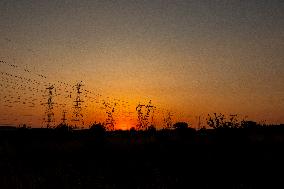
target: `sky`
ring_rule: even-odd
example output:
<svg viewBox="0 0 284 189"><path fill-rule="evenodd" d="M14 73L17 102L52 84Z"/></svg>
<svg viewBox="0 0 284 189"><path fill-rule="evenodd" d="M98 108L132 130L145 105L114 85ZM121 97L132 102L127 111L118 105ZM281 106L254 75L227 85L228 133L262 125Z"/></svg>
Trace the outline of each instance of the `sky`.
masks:
<svg viewBox="0 0 284 189"><path fill-rule="evenodd" d="M135 107L140 103L146 105L150 99L160 112L155 118L162 120L166 112L172 112L174 121L186 121L194 124L198 116L202 116L204 125L207 113L220 112L228 115L237 114L250 120L271 123L284 123L284 2L280 0L201 0L176 1L162 0L122 0L118 1L64 0L0 0L0 59L6 63L1 62L0 124L17 124L27 121L31 125L39 125L45 114L46 108L43 104L47 99L46 86L55 83L58 91L71 90L73 85L80 81L84 82L84 89L100 95L100 102L96 105L86 96L84 101L88 108L85 118L90 122L96 119L104 119L105 113L101 103L108 101L114 104L113 99L124 99L129 105L127 110L131 118L123 118L118 114L116 119L121 125L134 124L136 117ZM61 103L66 101L66 93L54 97L57 122L60 121ZM21 85L22 79L16 78L15 75L31 79L39 84L26 83L33 89L15 87ZM69 110L70 117L73 102L69 100L65 108ZM22 102L34 100L37 104L30 107ZM68 83L69 85L58 85L58 81ZM119 111L126 107L120 104ZM77 96L73 92L72 99ZM10 76L3 73L15 74ZM36 87L40 91L33 91ZM15 101L19 97L21 102Z"/></svg>

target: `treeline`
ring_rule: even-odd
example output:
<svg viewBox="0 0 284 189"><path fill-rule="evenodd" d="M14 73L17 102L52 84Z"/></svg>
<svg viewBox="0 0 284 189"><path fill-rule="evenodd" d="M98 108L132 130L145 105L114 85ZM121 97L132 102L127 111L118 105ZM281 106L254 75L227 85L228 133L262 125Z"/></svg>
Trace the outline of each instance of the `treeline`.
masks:
<svg viewBox="0 0 284 189"><path fill-rule="evenodd" d="M138 130L133 127L128 130L118 130L108 131L103 123L95 123L86 129L77 129L71 126L62 123L55 127L51 128L31 128L24 125L17 127L0 127L0 138L3 139L28 140L28 138L39 138L49 140L62 140L67 139L84 140L89 138L90 140L99 141L111 140L117 138L117 139L130 140L134 143L141 142L139 143L152 142L178 142L194 144L240 144L261 143L284 144L284 124L274 125L259 124L259 123L253 121L241 120L240 121L236 115L231 115L227 117L222 114L218 114L214 113L213 115L208 115L207 122L207 128L203 127L199 129L192 128L191 125L185 122L178 122L169 127L161 129L157 129L154 125L150 125L146 129Z"/></svg>
<svg viewBox="0 0 284 189"><path fill-rule="evenodd" d="M276 128L284 126L284 124L277 124L279 125L274 124L258 123L255 121L240 119L237 114L233 115L229 115L227 116L221 113L217 114L218 113L208 114L206 121L206 125L203 125L197 129L192 127L191 123L181 122L177 122L174 124L167 124L163 128L159 129L153 124L148 124L143 127L134 126L129 129L132 131L141 131L166 130L171 131L169 130L191 129L197 130L216 129L242 129L255 128L253 129L260 128ZM104 132L109 131L115 131L113 130L109 130L105 123L95 122L87 128L75 126L70 125L66 123L61 123L58 125L52 127L48 127L49 129L70 131L82 129L86 130L104 130ZM0 130L26 129L31 129L31 127L26 125L27 124L23 124L16 127L12 126L0 126ZM119 128L115 130L120 130Z"/></svg>
<svg viewBox="0 0 284 189"><path fill-rule="evenodd" d="M211 128L193 129L190 124L183 122L177 122L171 127L157 130L153 125L144 130L138 130L134 128L125 131L119 130L107 131L103 124L96 123L87 129L76 129L65 124L61 124L54 128L29 128L25 126L17 127L1 127L0 132L0 182L0 188L54 188L63 189L72 188L76 189L95 188L138 188L142 189L155 188L244 188L284 188L282 172L284 168L283 154L284 134L284 125L265 125L250 121L237 121L236 116L226 118L219 114L208 116L207 122Z"/></svg>

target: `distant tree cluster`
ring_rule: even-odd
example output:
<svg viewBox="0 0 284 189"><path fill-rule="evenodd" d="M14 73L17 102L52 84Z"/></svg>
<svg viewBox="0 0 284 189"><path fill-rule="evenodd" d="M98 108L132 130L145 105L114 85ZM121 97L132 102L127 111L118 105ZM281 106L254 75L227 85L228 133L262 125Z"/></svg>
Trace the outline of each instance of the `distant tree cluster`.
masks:
<svg viewBox="0 0 284 189"><path fill-rule="evenodd" d="M218 113L213 113L213 115L208 114L207 122L208 126L215 129L224 128L238 128L242 125L242 121L240 122L237 115L229 115L229 117L227 117L223 114L222 113L216 114Z"/></svg>
<svg viewBox="0 0 284 189"><path fill-rule="evenodd" d="M260 126L262 125L257 123L253 121L247 121L238 117L238 115L233 115L225 116L225 115L221 113L217 114L218 113L213 113L213 115L208 114L208 116L206 120L208 126L214 129L229 128L248 128Z"/></svg>

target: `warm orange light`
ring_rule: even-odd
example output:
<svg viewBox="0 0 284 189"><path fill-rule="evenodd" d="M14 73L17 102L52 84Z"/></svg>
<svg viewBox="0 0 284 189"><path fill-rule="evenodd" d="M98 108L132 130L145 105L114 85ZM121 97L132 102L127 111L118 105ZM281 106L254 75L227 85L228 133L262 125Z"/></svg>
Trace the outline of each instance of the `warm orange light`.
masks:
<svg viewBox="0 0 284 189"><path fill-rule="evenodd" d="M130 124L130 123L123 122L118 124L117 124L116 128L119 130L129 130L131 125Z"/></svg>

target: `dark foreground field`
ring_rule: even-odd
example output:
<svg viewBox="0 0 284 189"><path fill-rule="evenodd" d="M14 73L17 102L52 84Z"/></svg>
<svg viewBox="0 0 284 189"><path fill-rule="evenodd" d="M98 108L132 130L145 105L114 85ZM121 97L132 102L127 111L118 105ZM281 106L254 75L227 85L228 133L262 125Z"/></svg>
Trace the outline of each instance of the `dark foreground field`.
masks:
<svg viewBox="0 0 284 189"><path fill-rule="evenodd" d="M196 132L188 129L180 131L125 132L120 131L105 133L90 130L72 131L62 131L42 129L12 129L0 131L0 188L25 188L29 189L36 188L57 188L61 189L70 188L145 188L284 188L284 157L283 152L284 148L284 133L282 128L264 128L262 129L245 129L205 130Z"/></svg>

